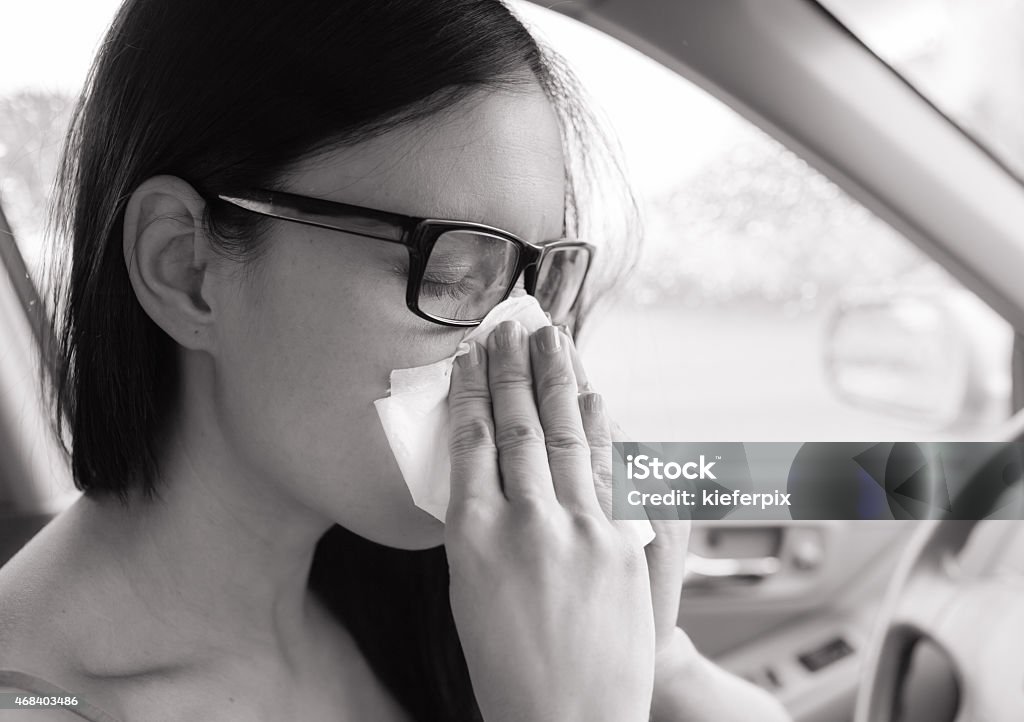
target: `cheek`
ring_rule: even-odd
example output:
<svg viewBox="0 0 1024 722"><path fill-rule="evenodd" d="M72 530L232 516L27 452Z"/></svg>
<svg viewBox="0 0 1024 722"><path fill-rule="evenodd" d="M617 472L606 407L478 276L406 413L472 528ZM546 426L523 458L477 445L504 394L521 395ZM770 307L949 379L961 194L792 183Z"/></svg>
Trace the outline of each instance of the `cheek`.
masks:
<svg viewBox="0 0 1024 722"><path fill-rule="evenodd" d="M293 259L266 269L257 292L241 294L225 343L224 365L218 381L222 422L241 462L269 482L284 488L307 504L330 515L332 520L376 541L397 546L416 546L427 531L432 543L439 543L437 522L413 506L383 432L373 402L387 394L390 370L430 363L453 353L464 332L445 329L415 317L404 305L404 283L378 264L354 273L353 263L328 265Z"/></svg>

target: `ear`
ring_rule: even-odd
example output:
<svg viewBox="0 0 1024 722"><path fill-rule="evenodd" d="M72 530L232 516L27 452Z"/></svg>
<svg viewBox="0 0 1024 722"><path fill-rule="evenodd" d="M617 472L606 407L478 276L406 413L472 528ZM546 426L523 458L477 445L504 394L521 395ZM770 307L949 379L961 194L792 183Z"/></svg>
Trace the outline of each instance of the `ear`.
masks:
<svg viewBox="0 0 1024 722"><path fill-rule="evenodd" d="M142 183L130 197L125 213L123 236L123 252L131 284L142 307L154 322L186 349L207 349L213 338L212 327L215 320L214 286L220 275L212 272L212 264L216 261L202 223L206 203L192 186L179 178L171 176L155 176Z"/></svg>

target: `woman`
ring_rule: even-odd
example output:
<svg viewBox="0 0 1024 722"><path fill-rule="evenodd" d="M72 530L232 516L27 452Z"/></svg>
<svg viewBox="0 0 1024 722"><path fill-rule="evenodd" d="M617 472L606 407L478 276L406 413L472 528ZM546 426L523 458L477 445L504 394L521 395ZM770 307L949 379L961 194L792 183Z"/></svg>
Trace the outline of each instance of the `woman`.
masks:
<svg viewBox="0 0 1024 722"><path fill-rule="evenodd" d="M323 720L675 720L784 719L769 697L707 663L676 626L685 527L665 523L646 552L627 542L601 512L594 486L610 462L608 420L596 393L579 395L568 332L548 327L530 336L509 322L460 359L451 378L452 501L445 526L413 506L373 409L393 369L423 365L453 354L465 332L521 283L561 322L577 323L588 247L576 242L575 188L564 153L584 117L565 76L503 5L493 0L262 1L129 0L119 12L94 66L66 148L59 205L71 243L69 275L58 286L59 340L55 401L81 496L0 572L0 668L17 671L5 683L42 692L49 682L89 703L86 719ZM522 269L531 247L566 238L539 268ZM31 710L12 719L70 719L71 712Z"/></svg>

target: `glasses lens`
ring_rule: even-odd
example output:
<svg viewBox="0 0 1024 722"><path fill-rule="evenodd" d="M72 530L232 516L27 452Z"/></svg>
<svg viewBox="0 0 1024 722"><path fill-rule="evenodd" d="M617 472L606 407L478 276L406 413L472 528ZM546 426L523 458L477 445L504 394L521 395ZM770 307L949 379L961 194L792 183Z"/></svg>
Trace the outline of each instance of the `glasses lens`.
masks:
<svg viewBox="0 0 1024 722"><path fill-rule="evenodd" d="M516 245L503 238L476 231L457 230L443 232L431 250L421 282L418 301L420 310L442 319L454 321L475 321L481 319L504 298L512 283L519 252Z"/></svg>
<svg viewBox="0 0 1024 722"><path fill-rule="evenodd" d="M553 249L546 255L538 273L535 295L539 303L552 317L553 323L561 323L567 321L569 313L582 287L589 266L590 252L586 247L568 247L561 249Z"/></svg>

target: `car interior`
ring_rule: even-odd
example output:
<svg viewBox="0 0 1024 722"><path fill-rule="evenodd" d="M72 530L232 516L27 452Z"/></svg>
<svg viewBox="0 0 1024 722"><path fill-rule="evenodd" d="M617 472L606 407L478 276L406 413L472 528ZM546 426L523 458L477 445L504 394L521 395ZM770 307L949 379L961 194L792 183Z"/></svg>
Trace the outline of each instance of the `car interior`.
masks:
<svg viewBox="0 0 1024 722"><path fill-rule="evenodd" d="M1008 512L1005 518L980 521L846 520L756 522L730 519L694 523L680 621L703 653L779 697L797 722L994 721L1024 720L1024 525ZM985 441L1019 442L1024 436L1024 354L1019 330L1024 328L1024 290L1019 271L1024 265L1024 185L1005 161L950 117L820 3L809 0L577 0L522 9L525 16L555 12L629 46L709 94L786 147L928 256L1012 328L1012 348L1001 371L1009 378L1008 407L999 422L982 433ZM76 496L38 393L37 349L46 345L44 309L12 228L0 211L0 448L0 566ZM1011 492L1022 487L1017 478L1006 482Z"/></svg>

